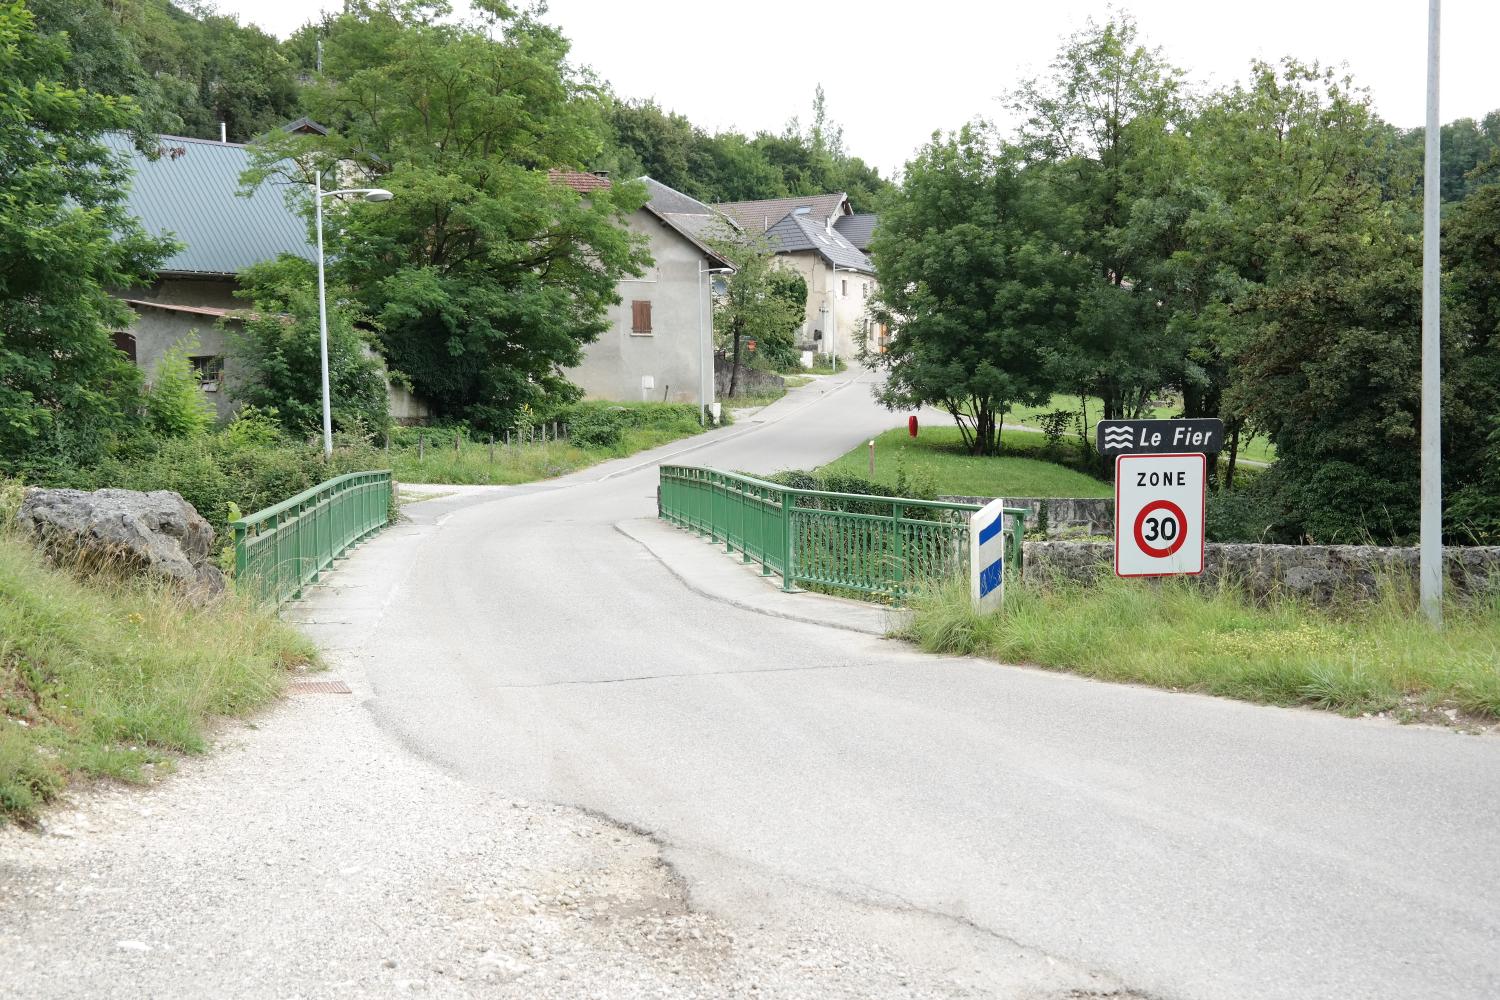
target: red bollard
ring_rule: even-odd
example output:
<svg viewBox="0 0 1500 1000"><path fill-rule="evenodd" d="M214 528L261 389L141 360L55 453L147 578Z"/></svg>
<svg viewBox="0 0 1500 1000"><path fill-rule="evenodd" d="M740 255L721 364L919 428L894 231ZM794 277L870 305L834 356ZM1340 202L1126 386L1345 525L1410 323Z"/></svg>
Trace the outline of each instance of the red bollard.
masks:
<svg viewBox="0 0 1500 1000"><path fill-rule="evenodd" d="M908 424L909 435L913 438L918 437L918 417L914 414L909 417Z"/></svg>

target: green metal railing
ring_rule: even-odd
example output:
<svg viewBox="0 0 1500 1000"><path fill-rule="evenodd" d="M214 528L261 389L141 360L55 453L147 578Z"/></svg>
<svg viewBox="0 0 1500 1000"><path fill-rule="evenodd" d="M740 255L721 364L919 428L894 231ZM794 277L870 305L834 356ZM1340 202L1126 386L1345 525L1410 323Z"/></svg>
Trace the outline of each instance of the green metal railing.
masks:
<svg viewBox="0 0 1500 1000"><path fill-rule="evenodd" d="M765 575L780 574L784 590L794 590L797 584L810 584L898 599L906 596L926 581L967 573L969 557L969 514L980 509L979 505L799 489L713 469L669 465L660 467L659 517L723 543L727 552L739 551L746 563L759 562ZM1007 534L1007 558L1011 566L1020 569L1026 510L1006 507L1011 519Z"/></svg>
<svg viewBox="0 0 1500 1000"><path fill-rule="evenodd" d="M299 595L305 585L318 581L320 573L348 549L388 523L393 487L392 472L385 470L346 474L322 483L283 502L231 522L235 545L236 577L241 586L251 588L277 605Z"/></svg>

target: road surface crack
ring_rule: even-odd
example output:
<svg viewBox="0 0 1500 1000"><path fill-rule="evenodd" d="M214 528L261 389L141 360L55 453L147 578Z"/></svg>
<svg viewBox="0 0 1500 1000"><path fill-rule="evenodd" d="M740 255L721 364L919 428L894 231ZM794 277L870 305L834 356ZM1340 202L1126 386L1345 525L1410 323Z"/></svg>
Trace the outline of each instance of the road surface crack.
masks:
<svg viewBox="0 0 1500 1000"><path fill-rule="evenodd" d="M530 683L513 683L493 686L501 690L605 685L664 680L707 678L725 676L843 670L868 666L868 664L851 662L845 663L782 667L748 668L635 675L622 677L559 680Z"/></svg>

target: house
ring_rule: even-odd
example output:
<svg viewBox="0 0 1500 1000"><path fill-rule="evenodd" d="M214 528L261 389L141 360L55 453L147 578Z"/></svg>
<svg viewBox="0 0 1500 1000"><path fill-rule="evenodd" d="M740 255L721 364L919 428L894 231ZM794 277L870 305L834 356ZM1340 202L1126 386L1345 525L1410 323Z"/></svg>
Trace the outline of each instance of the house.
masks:
<svg viewBox="0 0 1500 1000"><path fill-rule="evenodd" d="M224 384L238 373L233 348L234 313L248 304L235 297L242 269L288 254L310 260L316 259L306 219L288 199L285 185L264 183L248 194L242 193L241 174L251 166L252 147L243 144L173 136L159 136L155 158L141 154L126 134L110 133L102 141L128 160L132 175L126 195L126 208L152 235L171 235L184 248L163 263L150 287L126 289L117 293L137 314L131 328L114 333L116 346L144 370L149 381L164 353L178 343L195 342L190 358L206 395L221 419L234 410ZM427 417L427 406L400 386L388 385L391 417L399 422L416 422ZM303 118L285 127L290 131L327 133L315 123Z"/></svg>
<svg viewBox="0 0 1500 1000"><path fill-rule="evenodd" d="M191 359L219 416L226 416L232 408L222 385L236 370L228 335L220 325L232 311L246 307L235 296L238 271L284 253L313 259L305 219L286 205L283 189L267 184L248 196L240 196L240 175L250 164L250 148L242 144L160 135L157 158L148 158L136 149L128 135L111 133L103 141L128 160L133 175L126 196L126 207L152 235L172 235L183 248L162 264L154 284L117 293L137 314L131 328L115 332L115 344L151 377L164 353L177 344L196 340Z"/></svg>
<svg viewBox="0 0 1500 1000"><path fill-rule="evenodd" d="M618 282L619 302L609 310L607 331L585 349L583 363L564 372L592 399L677 401L709 404L714 399L712 309L710 297L712 275L731 266L710 244L717 234L731 232L724 220L707 205L650 178L642 178L649 200L623 222L628 230L647 236L652 263L645 274ZM585 194L609 185L608 179L595 174L553 171L552 180Z"/></svg>
<svg viewBox="0 0 1500 1000"><path fill-rule="evenodd" d="M802 348L853 360L867 339L871 350L882 350L889 334L883 326L874 325L867 315L868 301L876 290L873 264L865 252L876 224L876 215L855 213L845 193L837 192L818 195L716 204L714 208L731 218L748 237L762 234L776 254L805 277L808 287L806 314L800 338Z"/></svg>

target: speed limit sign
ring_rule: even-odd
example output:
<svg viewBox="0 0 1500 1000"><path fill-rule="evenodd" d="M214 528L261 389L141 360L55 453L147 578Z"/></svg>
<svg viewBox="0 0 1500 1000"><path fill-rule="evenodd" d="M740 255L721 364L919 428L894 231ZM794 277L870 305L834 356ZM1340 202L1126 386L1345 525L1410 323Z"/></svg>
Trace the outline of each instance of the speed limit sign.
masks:
<svg viewBox="0 0 1500 1000"><path fill-rule="evenodd" d="M1121 577L1159 576L1201 573L1203 566L1206 460L1204 454L1124 454L1116 458L1115 571Z"/></svg>

